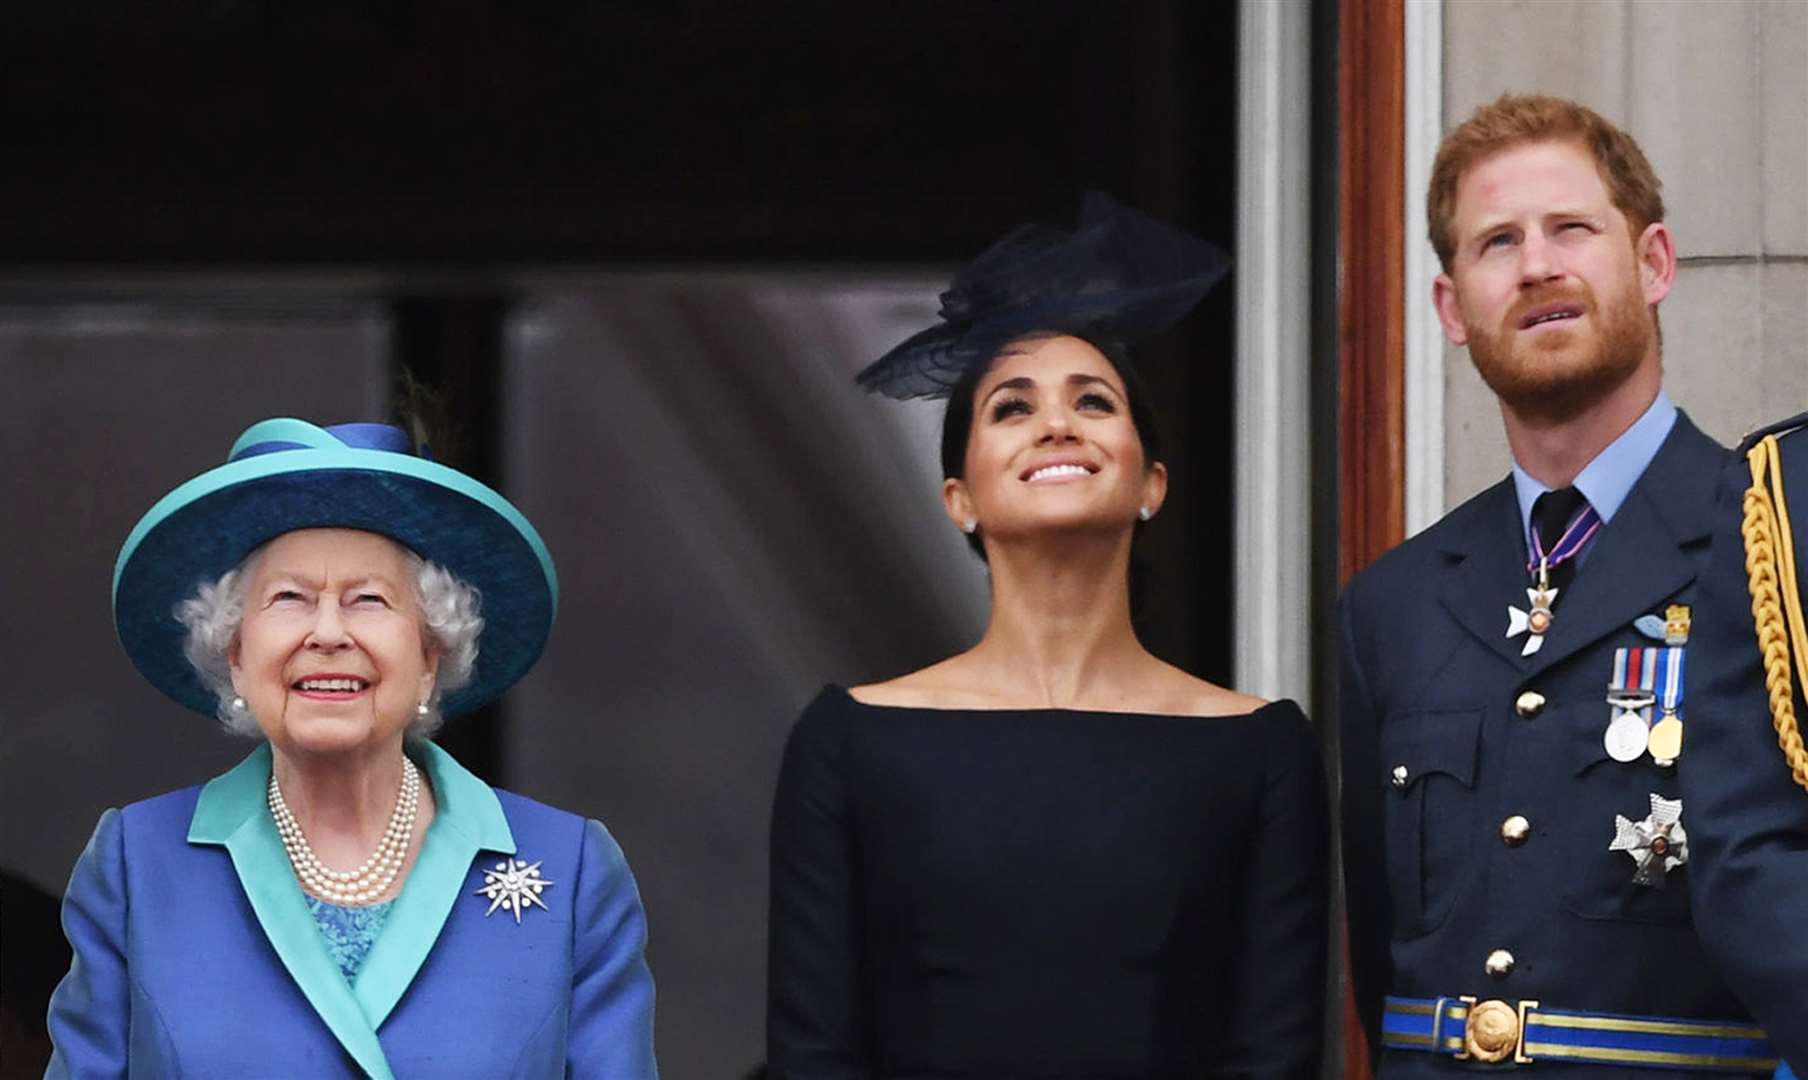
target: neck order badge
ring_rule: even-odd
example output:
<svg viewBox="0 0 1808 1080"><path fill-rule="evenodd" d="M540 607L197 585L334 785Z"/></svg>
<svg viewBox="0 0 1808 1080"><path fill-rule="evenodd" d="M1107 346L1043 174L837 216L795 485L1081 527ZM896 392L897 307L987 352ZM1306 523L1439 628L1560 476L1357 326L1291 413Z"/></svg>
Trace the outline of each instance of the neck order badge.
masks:
<svg viewBox="0 0 1808 1080"><path fill-rule="evenodd" d="M1531 556L1526 569L1535 576L1532 586L1527 589L1530 611L1509 604L1507 637L1512 638L1522 633L1529 634L1522 648L1522 656L1531 656L1542 647L1544 636L1554 622L1554 606L1560 590L1552 584L1552 571L1576 558L1601 526L1601 519L1593 507L1584 504L1580 512L1570 519L1560 535L1548 548L1538 526L1532 529L1529 541Z"/></svg>

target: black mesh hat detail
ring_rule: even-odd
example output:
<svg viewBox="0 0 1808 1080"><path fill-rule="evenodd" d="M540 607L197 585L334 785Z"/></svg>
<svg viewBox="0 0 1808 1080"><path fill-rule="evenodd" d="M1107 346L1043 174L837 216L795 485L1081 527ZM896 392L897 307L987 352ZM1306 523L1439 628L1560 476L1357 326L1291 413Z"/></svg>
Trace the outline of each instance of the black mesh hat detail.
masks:
<svg viewBox="0 0 1808 1080"><path fill-rule="evenodd" d="M1098 343L1131 344L1168 328L1188 313L1230 269L1230 257L1213 245L1120 204L1102 192L1087 193L1078 226L1070 232L1035 224L1019 226L960 271L940 297L940 322L909 337L859 373L855 380L865 389L899 399L944 397L973 366L989 362L1008 341L1036 332L1072 334Z"/></svg>

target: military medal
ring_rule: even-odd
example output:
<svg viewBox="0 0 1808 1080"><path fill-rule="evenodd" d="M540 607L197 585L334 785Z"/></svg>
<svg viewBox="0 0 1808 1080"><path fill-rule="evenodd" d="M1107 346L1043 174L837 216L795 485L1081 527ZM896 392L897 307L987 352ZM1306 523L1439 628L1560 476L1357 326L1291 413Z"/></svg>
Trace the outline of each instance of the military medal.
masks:
<svg viewBox="0 0 1808 1080"><path fill-rule="evenodd" d="M484 885L472 895L488 898L491 902L485 913L486 919L499 908L512 913L515 923L520 924L523 911L530 905L551 911L540 898L541 893L555 883L540 877L541 862L525 863L510 856L505 861L496 863L494 869L484 870Z"/></svg>
<svg viewBox="0 0 1808 1080"><path fill-rule="evenodd" d="M1649 748L1654 760L1661 766L1672 766L1680 754L1683 742L1683 724L1678 713L1683 699L1685 649L1678 645L1654 651L1659 654L1652 666L1657 669L1655 696L1661 708L1661 719L1650 729Z"/></svg>
<svg viewBox="0 0 1808 1080"><path fill-rule="evenodd" d="M1662 889L1666 872L1686 864L1688 860L1687 835L1681 821L1683 801L1666 799L1655 793L1649 795L1651 812L1644 820L1635 822L1622 815L1616 815L1615 826L1616 835L1608 850L1626 852L1634 861L1636 868L1633 880L1637 884Z"/></svg>
<svg viewBox="0 0 1808 1080"><path fill-rule="evenodd" d="M1686 605L1668 605L1665 612L1663 637L1667 645L1677 646L1686 645L1691 627L1691 608Z"/></svg>
<svg viewBox="0 0 1808 1080"><path fill-rule="evenodd" d="M1548 567L1541 564L1539 572L1539 584L1526 590L1530 607L1528 612L1512 605L1508 606L1509 627L1505 636L1512 638L1522 633L1529 634L1522 648L1522 656L1528 656L1540 650L1544 640L1543 636L1554 620L1552 608L1559 590L1548 587Z"/></svg>
<svg viewBox="0 0 1808 1080"><path fill-rule="evenodd" d="M1507 606L1509 624L1505 635L1510 639L1523 633L1528 635L1522 647L1522 656L1531 656L1543 646L1544 638L1554 621L1554 606L1559 590L1550 586L1549 571L1564 562L1576 557L1601 526L1601 520L1593 507L1586 507L1569 524L1556 544L1547 553L1544 549L1542 540L1533 529L1530 539L1531 557L1526 570L1534 575L1533 586L1527 589L1529 609L1523 610L1513 605Z"/></svg>
<svg viewBox="0 0 1808 1080"><path fill-rule="evenodd" d="M1664 651L1652 648L1620 648L1615 651L1613 674L1606 699L1612 708L1612 717L1603 737L1604 749L1616 762L1629 763L1637 760L1647 751L1650 732L1649 714L1653 700L1657 665L1652 662L1652 654Z"/></svg>
<svg viewBox="0 0 1808 1080"><path fill-rule="evenodd" d="M1603 739L1605 750L1611 758L1622 763L1629 763L1637 760L1647 751L1649 740L1649 728L1644 718L1635 709L1618 712L1608 726Z"/></svg>

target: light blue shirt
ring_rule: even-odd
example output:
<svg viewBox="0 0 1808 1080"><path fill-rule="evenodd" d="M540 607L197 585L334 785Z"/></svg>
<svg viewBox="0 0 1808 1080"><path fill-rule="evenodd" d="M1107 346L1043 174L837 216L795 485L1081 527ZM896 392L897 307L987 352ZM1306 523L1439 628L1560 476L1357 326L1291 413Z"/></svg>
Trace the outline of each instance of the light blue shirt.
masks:
<svg viewBox="0 0 1808 1080"><path fill-rule="evenodd" d="M1573 482L1605 524L1611 520L1656 454L1675 423L1678 411L1661 388L1654 401L1638 419L1585 466ZM1530 547L1532 506L1538 497L1551 489L1534 478L1515 461L1512 472L1522 524L1522 534ZM1577 557L1585 561L1592 544Z"/></svg>

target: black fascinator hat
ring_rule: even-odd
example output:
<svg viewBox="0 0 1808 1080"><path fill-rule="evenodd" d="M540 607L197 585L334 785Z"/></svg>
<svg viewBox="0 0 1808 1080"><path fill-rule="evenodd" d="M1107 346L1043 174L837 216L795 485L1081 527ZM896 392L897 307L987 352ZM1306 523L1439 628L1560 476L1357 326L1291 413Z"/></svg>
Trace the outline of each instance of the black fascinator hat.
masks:
<svg viewBox="0 0 1808 1080"><path fill-rule="evenodd" d="M987 363L1009 341L1032 332L1066 333L1089 339L1126 345L1170 327L1188 312L1228 271L1231 259L1217 247L1124 206L1100 192L1088 192L1084 200L1079 225L1071 232L1033 224L1019 226L961 270L940 297L940 323L911 336L858 374L858 385L893 398L943 397L976 365Z"/></svg>

